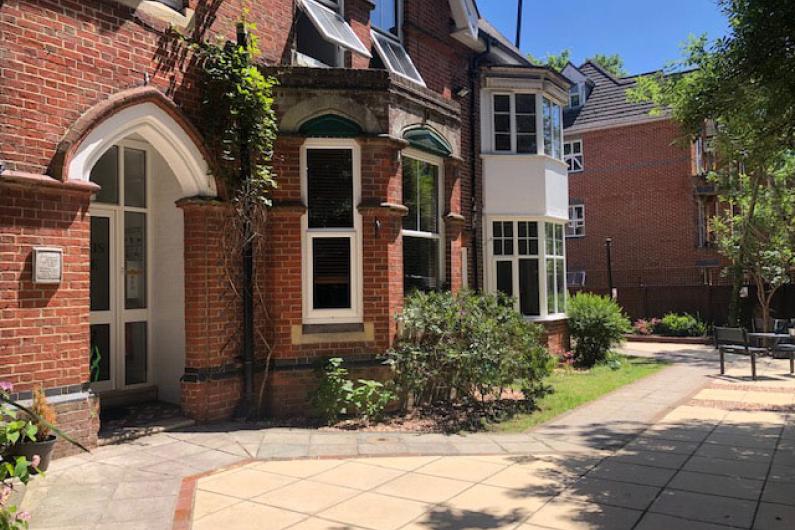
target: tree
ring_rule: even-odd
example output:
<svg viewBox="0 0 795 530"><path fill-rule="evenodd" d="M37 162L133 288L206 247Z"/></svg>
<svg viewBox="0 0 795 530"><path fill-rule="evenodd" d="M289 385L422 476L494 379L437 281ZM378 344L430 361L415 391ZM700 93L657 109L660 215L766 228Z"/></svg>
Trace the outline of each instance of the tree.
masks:
<svg viewBox="0 0 795 530"><path fill-rule="evenodd" d="M610 55L598 53L585 60L597 63L603 68L616 77L623 77L627 75L624 69L624 63L619 54L614 54ZM535 64L542 64L560 72L566 67L571 60L571 49L565 49L557 54L547 53L543 59L535 58L532 54L528 54L528 60Z"/></svg>
<svg viewBox="0 0 795 530"><path fill-rule="evenodd" d="M728 206L713 220L720 251L750 279L755 288L765 330L769 330L772 300L777 291L791 280L791 272L795 266L795 192L795 152L783 153L781 158L764 177L765 181L753 182L754 178L741 171L715 176L721 191L720 200Z"/></svg>
<svg viewBox="0 0 795 530"><path fill-rule="evenodd" d="M730 21L731 33L711 43L704 36L692 39L686 46L683 59L670 65L664 72L640 79L635 89L630 92L630 100L654 102L654 113L668 112L681 125L686 141L702 136L705 123L717 123L714 140L717 150L719 163L710 179L717 184L721 197L738 207L721 212L715 222L732 228L721 230L718 246L731 261L733 293L729 319L737 324L739 315L739 292L746 274L758 285L761 278L764 293L770 294L790 271L780 274L774 272L787 264L787 255L792 253L793 242L778 226L790 224L783 205L789 204L795 191L792 186L793 165L791 159L795 143L795 3L772 0L719 0L719 5ZM766 308L761 298L762 312L769 311L769 300Z"/></svg>
<svg viewBox="0 0 795 530"><path fill-rule="evenodd" d="M613 54L609 55L598 53L587 59L595 63L596 63L614 76L617 77L624 77L628 75L624 68L624 62L619 54Z"/></svg>

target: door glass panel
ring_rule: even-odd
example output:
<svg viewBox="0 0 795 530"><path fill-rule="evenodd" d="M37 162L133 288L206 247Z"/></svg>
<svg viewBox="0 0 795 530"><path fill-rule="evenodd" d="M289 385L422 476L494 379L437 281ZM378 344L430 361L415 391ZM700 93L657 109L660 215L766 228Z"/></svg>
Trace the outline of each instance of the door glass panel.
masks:
<svg viewBox="0 0 795 530"><path fill-rule="evenodd" d="M125 309L141 309L147 307L146 284L147 260L146 251L146 215L138 212L125 212L124 217L125 221L124 228L124 257Z"/></svg>
<svg viewBox="0 0 795 530"><path fill-rule="evenodd" d="M128 148L124 148L124 201L126 206L139 207L146 207L146 152L142 150Z"/></svg>
<svg viewBox="0 0 795 530"><path fill-rule="evenodd" d="M558 295L557 310L560 314L566 312L566 294L567 296L566 284L564 260L558 258L556 271L557 275L557 297Z"/></svg>
<svg viewBox="0 0 795 530"><path fill-rule="evenodd" d="M316 238L312 240L313 250L313 309L346 309L351 307L351 266L350 253L352 240L346 237L341 238Z"/></svg>
<svg viewBox="0 0 795 530"><path fill-rule="evenodd" d="M497 275L497 290L509 297L513 297L513 280L512 261L500 261L496 263Z"/></svg>
<svg viewBox="0 0 795 530"><path fill-rule="evenodd" d="M549 314L557 313L557 302L556 283L555 260L551 258L547 258L546 261L547 293L547 310Z"/></svg>
<svg viewBox="0 0 795 530"><path fill-rule="evenodd" d="M112 146L101 156L92 169L90 175L90 181L98 184L101 188L96 194L93 200L98 203L105 203L118 204L119 182L118 167L118 146Z"/></svg>
<svg viewBox="0 0 795 530"><path fill-rule="evenodd" d="M539 294L539 261L536 259L521 259L519 262L519 288L520 310L523 315L532 316L536 316L540 314Z"/></svg>
<svg viewBox="0 0 795 530"><path fill-rule="evenodd" d="M89 354L90 372L90 381L92 383L110 380L110 357L111 355L110 324L96 324L90 326L90 350Z"/></svg>
<svg viewBox="0 0 795 530"><path fill-rule="evenodd" d="M147 322L127 322L125 325L125 384L129 385L145 383L147 376Z"/></svg>
<svg viewBox="0 0 795 530"><path fill-rule="evenodd" d="M105 217L91 217L90 234L90 311L110 311L110 219Z"/></svg>

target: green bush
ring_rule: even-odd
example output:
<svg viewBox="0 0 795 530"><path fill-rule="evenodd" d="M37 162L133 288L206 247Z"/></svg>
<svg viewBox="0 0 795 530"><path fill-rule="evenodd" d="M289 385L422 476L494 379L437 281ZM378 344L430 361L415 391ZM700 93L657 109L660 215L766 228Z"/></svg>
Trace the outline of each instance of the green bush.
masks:
<svg viewBox="0 0 795 530"><path fill-rule="evenodd" d="M330 358L320 367L321 377L320 384L310 398L311 405L316 414L329 424L334 423L343 416L360 417L366 421L377 420L381 418L387 405L396 398L395 394L382 383L374 380L359 379L356 384L348 378L348 370L343 367L343 358Z"/></svg>
<svg viewBox="0 0 795 530"><path fill-rule="evenodd" d="M697 337L706 335L707 331L707 325L695 316L686 313L684 314L668 313L659 321L655 327L655 332L659 335L681 337Z"/></svg>
<svg viewBox="0 0 795 530"><path fill-rule="evenodd" d="M511 301L503 296L485 295L463 292L454 295L449 292L415 292L406 299L402 313L396 316L402 332L394 347L387 353L388 363L392 365L404 408L407 404L424 405L436 402L450 403L477 399L498 398L507 387L521 388L528 405L544 391L543 380L550 372L552 362L546 348L541 345L541 327L527 322L514 310Z"/></svg>
<svg viewBox="0 0 795 530"><path fill-rule="evenodd" d="M569 330L574 343L575 362L578 366L590 367L597 363L605 360L609 351L622 342L625 333L629 332L632 328L629 320L617 303L610 298L589 293L578 293L570 299L567 313L569 318Z"/></svg>

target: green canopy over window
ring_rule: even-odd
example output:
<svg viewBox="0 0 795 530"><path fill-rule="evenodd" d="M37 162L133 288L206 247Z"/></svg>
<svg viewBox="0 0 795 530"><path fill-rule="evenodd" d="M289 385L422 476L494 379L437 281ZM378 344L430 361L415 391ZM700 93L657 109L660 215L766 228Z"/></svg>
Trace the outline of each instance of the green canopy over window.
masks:
<svg viewBox="0 0 795 530"><path fill-rule="evenodd" d="M300 126L299 131L302 135L310 137L339 137L348 138L361 136L363 132L360 126L354 122L341 116L333 114L326 114L311 119Z"/></svg>
<svg viewBox="0 0 795 530"><path fill-rule="evenodd" d="M423 151L429 152L433 154L445 157L449 157L452 153L452 149L449 143L439 134L433 130L425 127L415 127L404 132L404 138L409 142L411 146Z"/></svg>

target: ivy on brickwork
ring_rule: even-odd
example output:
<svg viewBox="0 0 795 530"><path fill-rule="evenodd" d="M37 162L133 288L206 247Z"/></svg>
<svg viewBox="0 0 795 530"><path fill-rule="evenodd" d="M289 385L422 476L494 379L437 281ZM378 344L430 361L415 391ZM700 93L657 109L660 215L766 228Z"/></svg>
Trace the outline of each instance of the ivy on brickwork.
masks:
<svg viewBox="0 0 795 530"><path fill-rule="evenodd" d="M260 55L255 24L242 22L247 37L245 43L233 42L221 39L211 42L191 43L202 68L202 106L203 130L208 144L219 158L219 171L228 184L236 202L250 201L263 206L270 206L270 190L276 186L275 176L272 169L273 146L277 135L277 123L273 105L273 89L277 82L275 78L263 75L255 61ZM240 196L245 192L247 197Z"/></svg>
<svg viewBox="0 0 795 530"><path fill-rule="evenodd" d="M266 304L256 281L256 267L254 257L263 253L259 248L262 243L271 193L277 182L272 167L273 152L277 131L273 91L277 83L275 78L264 75L256 63L260 54L255 24L245 22L245 12L243 19L237 26L237 38L235 43L220 38L212 42L192 42L188 45L193 49L201 69L202 127L206 142L217 158L217 172L227 185L227 194L236 214L230 217L224 230L223 251L225 271L231 288L243 303L242 327L245 392L245 417L251 417L255 411L261 414L272 349L263 331L263 325L269 318ZM255 406L253 389L254 343L258 341L265 354L265 372L261 379L258 401Z"/></svg>

